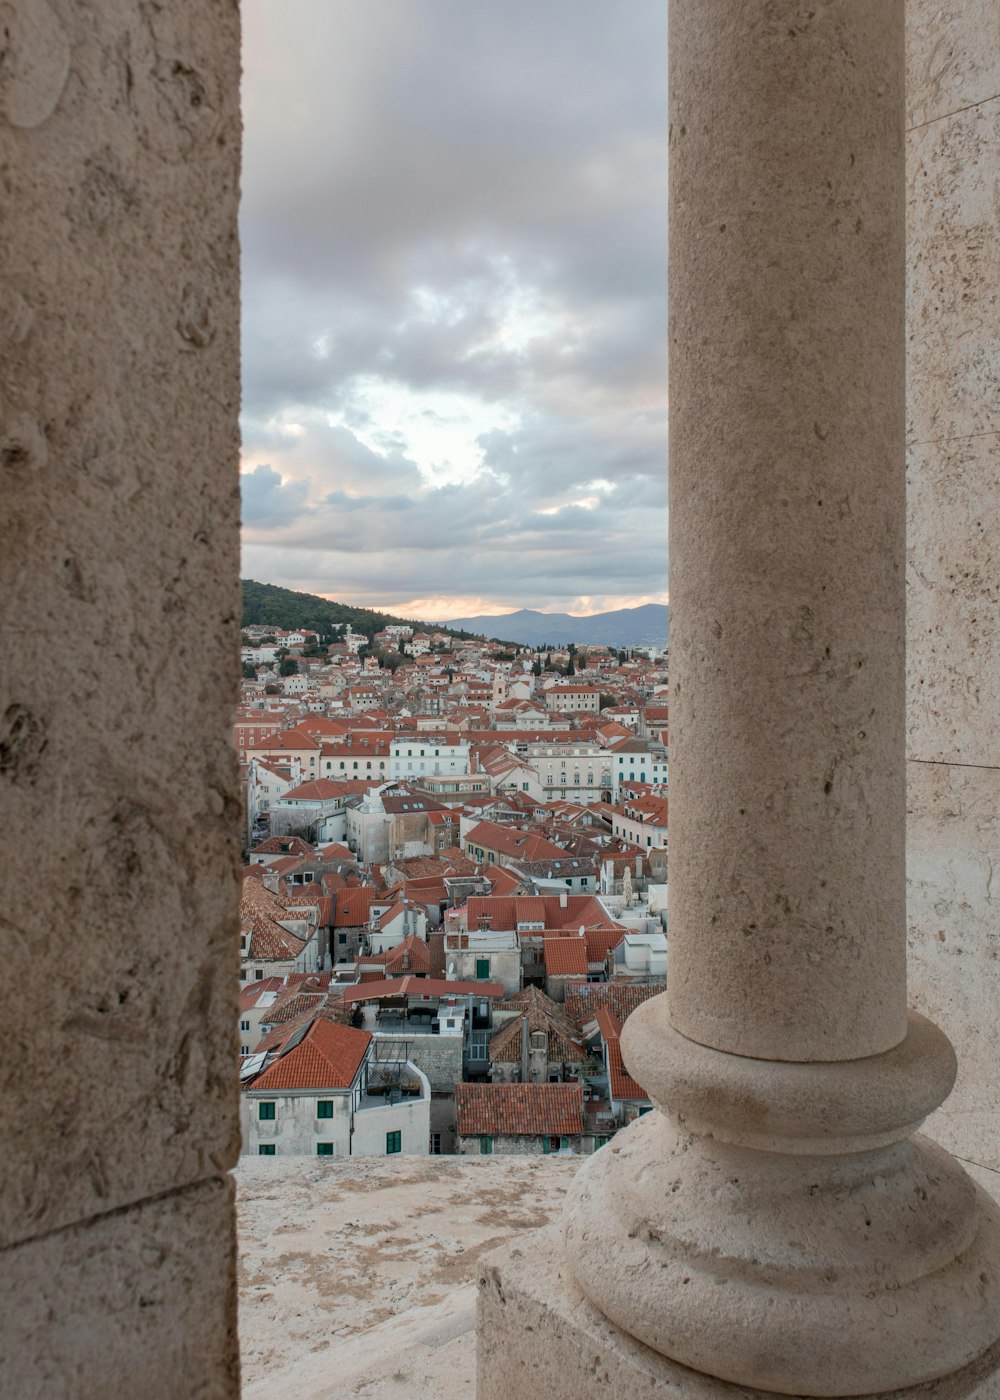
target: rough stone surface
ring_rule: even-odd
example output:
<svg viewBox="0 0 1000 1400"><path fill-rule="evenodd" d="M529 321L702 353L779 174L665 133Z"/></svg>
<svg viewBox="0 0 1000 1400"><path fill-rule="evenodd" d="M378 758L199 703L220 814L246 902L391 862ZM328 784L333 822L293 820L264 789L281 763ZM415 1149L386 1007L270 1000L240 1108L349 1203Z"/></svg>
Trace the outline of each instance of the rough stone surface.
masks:
<svg viewBox="0 0 1000 1400"><path fill-rule="evenodd" d="M1000 1168L1000 1047L996 1010L1000 996L1000 924L995 873L1000 859L1000 565L996 543L1000 533L1000 353L997 345L1000 287L1000 11L990 0L907 0L908 140L908 585L908 928L910 999L945 1029L958 1051L959 1075L952 1098L927 1122L927 1130L973 1169Z"/></svg>
<svg viewBox="0 0 1000 1400"><path fill-rule="evenodd" d="M1000 770L914 762L910 767L910 808L908 828L910 981L912 1001L948 1033L958 1053L958 1079L952 1095L927 1124L927 1131L960 1157L1000 1170L1000 1027L997 1015L1000 997Z"/></svg>
<svg viewBox="0 0 1000 1400"><path fill-rule="evenodd" d="M722 1050L773 1060L851 1059L888 1050L905 1035L904 804L904 322L903 5L769 5L764 15L733 0L706 6L689 0L671 5L670 376L671 747L670 1020L687 1037Z"/></svg>
<svg viewBox="0 0 1000 1400"><path fill-rule="evenodd" d="M991 434L911 447L909 454L908 721L908 751L912 760L1000 767L1000 435Z"/></svg>
<svg viewBox="0 0 1000 1400"><path fill-rule="evenodd" d="M5 975L16 990L5 1015L6 1113L18 1127L5 1144L0 1244L23 1240L226 1170L239 1149L233 1067L236 1050L238 802L229 724L236 693L238 622L238 15L235 3L198 0L154 6L120 0L3 0L0 63L0 161L4 181L0 235L0 480L5 516L0 582L9 661L0 678L0 775L7 884L0 923Z"/></svg>
<svg viewBox="0 0 1000 1400"><path fill-rule="evenodd" d="M245 1400L272 1400L287 1395L307 1400L363 1395L368 1400L468 1400L475 1387L475 1291L481 1257L503 1242L530 1234L556 1217L580 1159L562 1158L477 1159L394 1157L326 1164L307 1159L242 1160L237 1170L240 1253L240 1331Z"/></svg>
<svg viewBox="0 0 1000 1400"><path fill-rule="evenodd" d="M1000 95L1000 10L992 0L906 0L907 53L907 128L917 127Z"/></svg>
<svg viewBox="0 0 1000 1400"><path fill-rule="evenodd" d="M234 1313L230 1306L234 1274L232 1254L206 1247L206 1241L230 1239L233 1232L232 1184L215 1179L8 1249L0 1275L0 1314L4 1320L0 1345L0 1391L6 1400L229 1400L238 1393L238 1367Z"/></svg>
<svg viewBox="0 0 1000 1400"><path fill-rule="evenodd" d="M477 1315L477 1400L533 1400L542 1394L556 1400L613 1395L638 1400L760 1400L772 1393L735 1385L690 1370L648 1348L609 1323L584 1297L562 1259L557 1231L549 1229L502 1248L483 1261ZM1000 1347L958 1376L865 1400L1000 1400Z"/></svg>
<svg viewBox="0 0 1000 1400"><path fill-rule="evenodd" d="M997 393L998 359L996 328L1000 307L1000 250L997 238L997 150L1000 145L1000 94L988 101L939 119L908 133L909 234L908 279L908 399L909 434L912 444L945 441L974 434L997 433L1000 428L1000 397Z"/></svg>

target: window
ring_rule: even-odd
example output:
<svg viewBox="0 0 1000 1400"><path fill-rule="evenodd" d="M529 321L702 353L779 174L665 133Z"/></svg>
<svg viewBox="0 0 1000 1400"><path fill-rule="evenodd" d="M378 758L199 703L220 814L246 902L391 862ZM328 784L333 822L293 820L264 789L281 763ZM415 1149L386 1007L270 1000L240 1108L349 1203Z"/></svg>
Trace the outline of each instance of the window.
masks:
<svg viewBox="0 0 1000 1400"><path fill-rule="evenodd" d="M249 1047L245 1045L241 1045L240 1050L241 1055L245 1055L249 1054Z"/></svg>
<svg viewBox="0 0 1000 1400"><path fill-rule="evenodd" d="M442 1134L439 1132L433 1132L430 1136L430 1155L442 1155Z"/></svg>
<svg viewBox="0 0 1000 1400"><path fill-rule="evenodd" d="M272 1101L261 1101L259 1104L259 1121L275 1121L275 1103Z"/></svg>
<svg viewBox="0 0 1000 1400"><path fill-rule="evenodd" d="M490 975L490 963L488 958L476 958L476 979L488 979Z"/></svg>
<svg viewBox="0 0 1000 1400"><path fill-rule="evenodd" d="M276 1153L275 1144L260 1144L258 1150L259 1155L274 1156Z"/></svg>
<svg viewBox="0 0 1000 1400"><path fill-rule="evenodd" d="M332 1100L322 1100L317 1102L317 1119L332 1119L334 1116L334 1105Z"/></svg>
<svg viewBox="0 0 1000 1400"><path fill-rule="evenodd" d="M493 1151L493 1140L492 1136L484 1135L480 1137L480 1151L481 1155L492 1155Z"/></svg>
<svg viewBox="0 0 1000 1400"><path fill-rule="evenodd" d="M256 980L263 980L263 969L257 969L255 975Z"/></svg>
<svg viewBox="0 0 1000 1400"><path fill-rule="evenodd" d="M347 935L344 933L339 933L338 936L338 943L342 945L346 944L347 940Z"/></svg>
<svg viewBox="0 0 1000 1400"><path fill-rule="evenodd" d="M386 1154L389 1155L401 1153L401 1131L394 1131L386 1133Z"/></svg>
<svg viewBox="0 0 1000 1400"><path fill-rule="evenodd" d="M245 1031L250 1029L250 1024L249 1020L242 1020L240 1023L240 1030Z"/></svg>
<svg viewBox="0 0 1000 1400"><path fill-rule="evenodd" d="M326 1156L334 1156L334 1144L331 1142L317 1142L316 1147L317 1155Z"/></svg>

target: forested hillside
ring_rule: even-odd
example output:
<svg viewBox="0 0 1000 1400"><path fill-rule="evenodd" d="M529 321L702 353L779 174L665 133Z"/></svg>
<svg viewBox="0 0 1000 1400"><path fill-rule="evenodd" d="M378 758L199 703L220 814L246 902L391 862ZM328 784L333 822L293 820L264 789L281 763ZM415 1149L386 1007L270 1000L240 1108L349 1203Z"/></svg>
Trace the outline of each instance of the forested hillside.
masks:
<svg viewBox="0 0 1000 1400"><path fill-rule="evenodd" d="M362 633L371 639L375 632L390 624L406 624L420 630L440 632L457 637L469 636L468 631L459 631L434 623L422 623L367 609L350 606L277 586L244 579L242 583L242 626L257 624L275 626L286 630L307 629L315 631L325 638L339 625L349 623L355 632Z"/></svg>

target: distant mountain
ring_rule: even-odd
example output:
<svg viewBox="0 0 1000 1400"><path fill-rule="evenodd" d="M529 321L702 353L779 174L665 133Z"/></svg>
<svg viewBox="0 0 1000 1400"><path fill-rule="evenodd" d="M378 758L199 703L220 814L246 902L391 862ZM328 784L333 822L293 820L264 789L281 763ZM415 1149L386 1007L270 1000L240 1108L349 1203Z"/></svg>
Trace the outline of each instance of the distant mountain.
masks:
<svg viewBox="0 0 1000 1400"><path fill-rule="evenodd" d="M628 647L666 645L669 634L669 613L667 605L650 604L634 608L622 609L581 617L563 613L548 613L526 609L503 615L483 615L449 621L445 626L485 636L502 636L521 645L560 646L568 643Z"/></svg>
<svg viewBox="0 0 1000 1400"><path fill-rule="evenodd" d="M302 593L274 585L242 579L242 627L258 624L289 630L305 628L326 636L332 633L333 628L349 623L354 631L372 637L376 631L393 624L405 624L421 630L449 633L457 630L446 624L426 623L381 612L342 604L313 595Z"/></svg>

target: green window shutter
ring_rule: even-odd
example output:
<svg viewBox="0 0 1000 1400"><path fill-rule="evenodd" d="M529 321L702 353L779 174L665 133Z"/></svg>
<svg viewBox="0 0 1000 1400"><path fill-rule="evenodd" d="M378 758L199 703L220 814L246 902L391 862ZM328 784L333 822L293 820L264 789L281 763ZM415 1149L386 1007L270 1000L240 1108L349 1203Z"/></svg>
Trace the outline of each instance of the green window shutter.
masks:
<svg viewBox="0 0 1000 1400"><path fill-rule="evenodd" d="M261 1101L259 1104L259 1121L271 1121L275 1120L275 1103L272 1101Z"/></svg>
<svg viewBox="0 0 1000 1400"><path fill-rule="evenodd" d="M259 1155L274 1156L275 1154L275 1148L274 1144L260 1144L258 1149Z"/></svg>
<svg viewBox="0 0 1000 1400"><path fill-rule="evenodd" d="M562 1136L560 1140L560 1149L567 1149L569 1145L569 1141L567 1136Z"/></svg>
<svg viewBox="0 0 1000 1400"><path fill-rule="evenodd" d="M317 1118L322 1119L332 1119L334 1116L334 1108L333 1101L327 1100L322 1100L317 1102Z"/></svg>
<svg viewBox="0 0 1000 1400"><path fill-rule="evenodd" d="M401 1131L394 1131L386 1133L386 1154L389 1155L401 1153Z"/></svg>
<svg viewBox="0 0 1000 1400"><path fill-rule="evenodd" d="M543 1153L548 1154L550 1151L550 1141L548 1136L543 1137Z"/></svg>
<svg viewBox="0 0 1000 1400"><path fill-rule="evenodd" d="M492 1136L484 1135L480 1139L480 1151L481 1155L492 1155L493 1151L493 1140Z"/></svg>
<svg viewBox="0 0 1000 1400"><path fill-rule="evenodd" d="M334 1156L334 1144L329 1142L318 1142L316 1146L317 1155L330 1156Z"/></svg>
<svg viewBox="0 0 1000 1400"><path fill-rule="evenodd" d="M490 964L488 959L482 959L476 958L476 975L477 979L488 979L490 974Z"/></svg>

